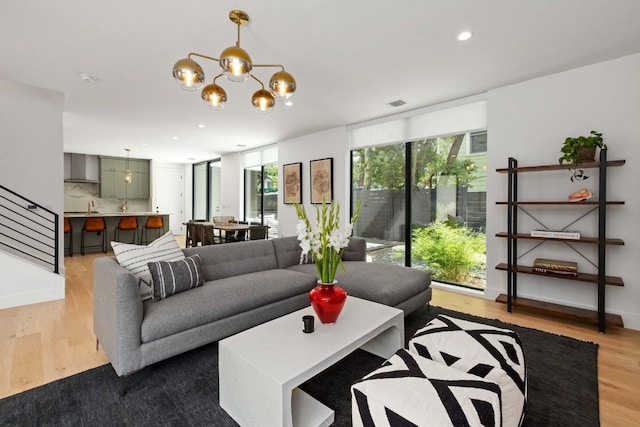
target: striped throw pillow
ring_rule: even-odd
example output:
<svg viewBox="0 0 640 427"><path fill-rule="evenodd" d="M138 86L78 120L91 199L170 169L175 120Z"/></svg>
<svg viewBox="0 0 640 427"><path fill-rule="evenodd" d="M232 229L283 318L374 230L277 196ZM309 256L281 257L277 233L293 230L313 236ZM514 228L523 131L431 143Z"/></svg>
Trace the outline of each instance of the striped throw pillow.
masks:
<svg viewBox="0 0 640 427"><path fill-rule="evenodd" d="M204 282L200 267L201 259L197 253L182 260L173 262L161 261L147 263L153 280L153 297L154 301L159 301L177 293L188 290L192 288L202 286Z"/></svg>
<svg viewBox="0 0 640 427"><path fill-rule="evenodd" d="M140 296L143 301L153 297L153 290L151 274L147 265L149 262L162 261L176 261L184 259L185 256L177 241L170 230L167 233L145 246L129 244L117 242L111 242L114 253L120 265L128 270L138 279L138 283Z"/></svg>

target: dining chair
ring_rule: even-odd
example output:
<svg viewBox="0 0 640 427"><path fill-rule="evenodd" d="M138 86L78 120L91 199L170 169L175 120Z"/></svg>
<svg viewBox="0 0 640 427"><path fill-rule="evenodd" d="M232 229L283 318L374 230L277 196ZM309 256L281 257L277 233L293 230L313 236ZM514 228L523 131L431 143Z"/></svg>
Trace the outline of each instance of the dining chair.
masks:
<svg viewBox="0 0 640 427"><path fill-rule="evenodd" d="M214 233L214 226L211 224L202 224L203 245L207 245L216 244L216 239Z"/></svg>
<svg viewBox="0 0 640 427"><path fill-rule="evenodd" d="M267 239L268 235L268 228L270 228L266 225L250 225L250 227L248 231L249 240L254 240Z"/></svg>
<svg viewBox="0 0 640 427"><path fill-rule="evenodd" d="M201 239L197 229L197 223L190 220L187 224L187 228L185 246L188 247L196 247L201 241Z"/></svg>

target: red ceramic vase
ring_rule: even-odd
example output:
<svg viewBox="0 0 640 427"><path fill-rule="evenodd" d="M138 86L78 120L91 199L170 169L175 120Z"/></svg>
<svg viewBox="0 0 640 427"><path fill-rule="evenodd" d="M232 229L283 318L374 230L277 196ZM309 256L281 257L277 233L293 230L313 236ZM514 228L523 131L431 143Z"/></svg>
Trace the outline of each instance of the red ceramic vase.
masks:
<svg viewBox="0 0 640 427"><path fill-rule="evenodd" d="M309 298L312 306L321 323L326 324L331 324L335 323L345 303L347 295L346 291L337 285L335 280L333 284L326 284L318 282L319 285L310 291Z"/></svg>

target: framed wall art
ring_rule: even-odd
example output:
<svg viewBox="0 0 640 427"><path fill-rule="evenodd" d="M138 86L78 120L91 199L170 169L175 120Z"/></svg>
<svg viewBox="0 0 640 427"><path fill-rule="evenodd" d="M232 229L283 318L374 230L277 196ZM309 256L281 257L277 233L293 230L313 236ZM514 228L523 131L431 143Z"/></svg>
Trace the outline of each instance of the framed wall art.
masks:
<svg viewBox="0 0 640 427"><path fill-rule="evenodd" d="M284 204L291 204L295 203L300 204L302 203L302 162L287 164L283 165L284 187Z"/></svg>
<svg viewBox="0 0 640 427"><path fill-rule="evenodd" d="M333 199L333 185L332 180L333 158L327 158L310 161L310 168L311 204L319 204L323 202L330 203Z"/></svg>

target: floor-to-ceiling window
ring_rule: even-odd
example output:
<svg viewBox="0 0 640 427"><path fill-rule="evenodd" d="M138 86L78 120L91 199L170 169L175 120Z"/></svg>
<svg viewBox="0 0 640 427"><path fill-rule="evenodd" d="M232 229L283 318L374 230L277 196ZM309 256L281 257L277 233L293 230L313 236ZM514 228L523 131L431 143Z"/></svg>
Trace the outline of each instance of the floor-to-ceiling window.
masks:
<svg viewBox="0 0 640 427"><path fill-rule="evenodd" d="M221 175L220 161L219 159L215 161L209 162L209 186L208 190L209 200L208 205L209 207L207 219L209 220L217 216L221 215L220 181Z"/></svg>
<svg viewBox="0 0 640 427"><path fill-rule="evenodd" d="M277 147L267 147L260 150L247 153L243 156L244 170L244 221L269 226L269 237L275 237L278 233L278 186L279 180L277 156Z"/></svg>
<svg viewBox="0 0 640 427"><path fill-rule="evenodd" d="M192 215L194 220L206 220L208 217L207 210L208 180L207 174L208 172L207 162L193 164L193 206Z"/></svg>
<svg viewBox="0 0 640 427"><path fill-rule="evenodd" d="M454 134L399 143L361 148L352 151L352 202L362 202L360 214L353 234L367 238L370 256L376 261L411 266L431 271L434 280L476 288L484 288L486 239L484 232L486 220L486 131Z"/></svg>
<svg viewBox="0 0 640 427"><path fill-rule="evenodd" d="M210 219L220 213L220 158L214 160L198 163L193 165L193 210L192 219L204 221Z"/></svg>

